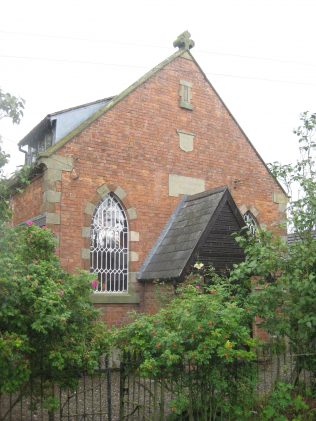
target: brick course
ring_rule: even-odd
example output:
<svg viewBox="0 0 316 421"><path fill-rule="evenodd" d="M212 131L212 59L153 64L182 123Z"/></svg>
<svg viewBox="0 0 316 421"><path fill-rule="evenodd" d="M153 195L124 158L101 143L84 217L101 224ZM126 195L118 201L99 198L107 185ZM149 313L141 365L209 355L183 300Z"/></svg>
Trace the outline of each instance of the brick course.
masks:
<svg viewBox="0 0 316 421"><path fill-rule="evenodd" d="M16 225L38 215L42 213L43 199L43 188L42 177L38 177L21 193L15 194L11 201L12 208L13 214L13 224Z"/></svg>

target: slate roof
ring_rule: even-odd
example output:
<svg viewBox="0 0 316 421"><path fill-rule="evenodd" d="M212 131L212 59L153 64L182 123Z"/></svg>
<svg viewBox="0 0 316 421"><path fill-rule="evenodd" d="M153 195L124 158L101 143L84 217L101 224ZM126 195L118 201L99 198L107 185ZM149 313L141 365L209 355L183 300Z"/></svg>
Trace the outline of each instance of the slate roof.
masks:
<svg viewBox="0 0 316 421"><path fill-rule="evenodd" d="M295 233L290 233L292 234L288 234L287 239L288 244L290 245L298 241L300 241L300 237L299 234ZM316 238L316 230L314 231L312 231L312 236L315 240Z"/></svg>
<svg viewBox="0 0 316 421"><path fill-rule="evenodd" d="M106 98L87 103L76 106L66 109L55 112L49 114L39 123L25 136L17 143L20 147L25 145L30 144L44 136L47 130L51 128L51 124L52 119L56 119L62 114L67 113L71 111L81 110L90 107L94 105L100 104L100 107L103 107L113 100L114 96ZM88 118L87 116L83 119L85 120Z"/></svg>
<svg viewBox="0 0 316 421"><path fill-rule="evenodd" d="M113 97L92 115L72 130L56 143L40 154L40 156L45 157L49 157L58 150L65 144L92 124L96 120L102 115L112 109L115 105L121 101L136 89L174 60L178 57L183 56L188 58L196 62L189 50L184 49L180 49L173 54L158 65L153 68L130 86L119 94ZM20 140L20 144L25 143L24 139Z"/></svg>
<svg viewBox="0 0 316 421"><path fill-rule="evenodd" d="M138 280L163 279L176 279L181 278L190 264L194 264L199 247L203 242L219 215L222 208L229 201L234 210L234 214L237 218L240 227L244 225L244 221L235 204L227 187L222 187L190 196L185 196L169 220L159 238L144 263L138 275Z"/></svg>

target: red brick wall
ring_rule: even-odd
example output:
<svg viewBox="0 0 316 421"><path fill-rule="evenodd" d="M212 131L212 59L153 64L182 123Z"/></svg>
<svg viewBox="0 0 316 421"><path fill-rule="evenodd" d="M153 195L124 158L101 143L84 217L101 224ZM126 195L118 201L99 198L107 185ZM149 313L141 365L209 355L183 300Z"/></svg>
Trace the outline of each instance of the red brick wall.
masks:
<svg viewBox="0 0 316 421"><path fill-rule="evenodd" d="M108 325L113 326L113 325L118 326L122 324L127 323L133 319L133 312L138 310L138 305L126 304L94 304L100 311L100 319L107 323Z"/></svg>
<svg viewBox="0 0 316 421"><path fill-rule="evenodd" d="M142 288L143 297L140 309L141 312L150 313L154 313L158 311L162 307L168 303L174 296L175 290L173 286L170 282L166 282L163 284L157 284L154 282L147 282L147 281L143 283Z"/></svg>
<svg viewBox="0 0 316 421"><path fill-rule="evenodd" d="M25 188L23 192L18 194L14 195L11 201L13 213L13 224L16 225L40 214L41 214L43 201L43 194L42 177L40 177L34 180L33 180L31 184Z"/></svg>
<svg viewBox="0 0 316 421"><path fill-rule="evenodd" d="M139 253L139 262L130 262L130 271L137 272L180 198L168 196L168 175L173 174L206 179L206 189L228 185L237 205L253 206L259 211L258 222L276 230L275 224L285 216L272 201L272 192L282 192L235 122L193 61L179 57L139 87L57 152L60 156L72 156L78 178L74 180L69 172L64 172L61 183L61 203L56 206L56 211L61 213L61 224L58 228L60 239L60 254L62 263L69 271L82 267L81 248L85 246L80 229L86 224L84 210L86 203L92 200L98 187L104 184L122 187L127 194L126 202L137 210L137 219L129 221L129 229L140 233L140 241L133 243L133 250ZM193 83L192 94L193 112L179 107L179 83L181 79ZM195 133L194 150L188 153L180 150L177 129ZM125 311L139 306L111 306L105 310L104 317L109 322L115 321L114 312L120 319ZM15 198L15 221L23 219L20 198ZM150 287L146 287L148 303L140 306L149 311L154 307ZM26 201L35 188L32 184L23 195ZM36 213L35 206L40 207L37 199L30 211Z"/></svg>

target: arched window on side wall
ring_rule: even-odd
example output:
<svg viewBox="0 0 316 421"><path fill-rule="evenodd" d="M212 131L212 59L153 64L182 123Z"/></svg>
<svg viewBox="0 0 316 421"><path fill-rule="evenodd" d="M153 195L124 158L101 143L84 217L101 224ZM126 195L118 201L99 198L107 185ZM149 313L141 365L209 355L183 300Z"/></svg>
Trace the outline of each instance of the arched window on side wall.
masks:
<svg viewBox="0 0 316 421"><path fill-rule="evenodd" d="M250 232L254 235L255 235L258 230L259 226L258 221L257 223L256 219L250 211L247 211L244 215L243 217L246 224Z"/></svg>
<svg viewBox="0 0 316 421"><path fill-rule="evenodd" d="M113 193L109 193L97 207L93 217L91 229L90 263L91 271L97 274L98 278L98 287L95 292L119 293L127 292L128 288L128 224L125 212L120 202Z"/></svg>

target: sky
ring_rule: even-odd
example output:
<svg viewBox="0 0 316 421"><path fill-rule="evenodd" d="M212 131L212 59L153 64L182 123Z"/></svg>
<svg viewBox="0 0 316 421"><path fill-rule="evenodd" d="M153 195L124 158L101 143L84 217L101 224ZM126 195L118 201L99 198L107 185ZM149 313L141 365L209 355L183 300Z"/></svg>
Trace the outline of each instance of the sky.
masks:
<svg viewBox="0 0 316 421"><path fill-rule="evenodd" d="M53 2L45 0L11 0L1 2L0 39L0 88L26 100L24 116L20 125L14 125L8 120L0 120L0 131L3 149L11 155L11 160L6 169L7 175L24 162L24 155L18 151L17 143L49 113L118 94L134 82L146 72L174 53L173 42L179 34L186 30L190 32L196 46L190 50L212 84L260 154L266 162L279 161L283 163L294 161L297 155L297 140L292 130L300 124L299 117L303 111L316 112L316 24L316 0L114 0L57 0Z"/></svg>

